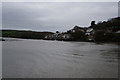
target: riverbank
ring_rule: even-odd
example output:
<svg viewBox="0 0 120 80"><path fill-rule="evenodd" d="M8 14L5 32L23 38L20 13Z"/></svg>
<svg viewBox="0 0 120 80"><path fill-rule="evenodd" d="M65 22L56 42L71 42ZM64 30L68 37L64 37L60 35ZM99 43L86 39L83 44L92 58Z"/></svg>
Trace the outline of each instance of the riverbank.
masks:
<svg viewBox="0 0 120 80"><path fill-rule="evenodd" d="M99 44L115 44L120 45L120 42L100 42L88 41L72 41L60 40L45 40L47 41L59 41L72 42L87 42ZM45 39L31 39L19 38L8 37L4 37L2 38L3 40L1 41L18 41L16 40L20 39L23 40L21 39L26 40L43 40Z"/></svg>

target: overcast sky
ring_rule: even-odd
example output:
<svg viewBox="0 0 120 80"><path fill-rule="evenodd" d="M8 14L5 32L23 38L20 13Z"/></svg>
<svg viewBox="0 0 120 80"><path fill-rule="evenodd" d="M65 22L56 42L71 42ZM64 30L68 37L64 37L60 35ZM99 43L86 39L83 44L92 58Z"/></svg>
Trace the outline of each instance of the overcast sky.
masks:
<svg viewBox="0 0 120 80"><path fill-rule="evenodd" d="M50 31L54 32L58 30L59 31L64 31L68 30L72 28L76 25L83 27L86 27L90 26L90 22L93 20L97 21L95 22L107 20L110 18L113 18L118 16L118 3L116 2L73 2L75 3L71 2L3 2L2 5L2 23L3 29L16 29L40 31Z"/></svg>

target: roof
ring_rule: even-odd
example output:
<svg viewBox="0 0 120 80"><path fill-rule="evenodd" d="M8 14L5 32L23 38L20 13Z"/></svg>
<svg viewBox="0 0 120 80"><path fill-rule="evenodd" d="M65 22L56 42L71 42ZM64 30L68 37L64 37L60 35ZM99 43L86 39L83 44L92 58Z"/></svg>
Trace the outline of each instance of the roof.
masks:
<svg viewBox="0 0 120 80"><path fill-rule="evenodd" d="M82 27L76 26L72 29L85 29Z"/></svg>

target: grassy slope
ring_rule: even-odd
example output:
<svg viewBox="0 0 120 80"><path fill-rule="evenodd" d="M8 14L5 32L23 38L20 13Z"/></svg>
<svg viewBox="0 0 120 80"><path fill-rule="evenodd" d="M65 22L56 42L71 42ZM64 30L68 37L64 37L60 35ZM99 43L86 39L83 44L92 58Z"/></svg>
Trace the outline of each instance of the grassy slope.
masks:
<svg viewBox="0 0 120 80"><path fill-rule="evenodd" d="M51 32L39 32L31 31L17 30L2 30L2 37L10 37L19 38L32 39L43 39L46 35L50 34L54 34ZM1 32L1 31L0 30L0 32Z"/></svg>

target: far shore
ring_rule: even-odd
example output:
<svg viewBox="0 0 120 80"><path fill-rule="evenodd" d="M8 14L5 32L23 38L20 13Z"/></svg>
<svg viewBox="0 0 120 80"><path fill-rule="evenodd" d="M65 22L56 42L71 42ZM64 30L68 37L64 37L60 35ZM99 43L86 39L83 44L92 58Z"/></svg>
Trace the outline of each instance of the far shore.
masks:
<svg viewBox="0 0 120 80"><path fill-rule="evenodd" d="M0 37L4 40L0 40L1 41L6 41L5 38L10 38L17 39L21 39L25 40L23 39L28 40L39 40L52 41L59 41L72 42L87 42L99 44L104 44L105 43L112 44L116 44L120 45L120 42L100 42L88 41L75 41L71 40L73 41L60 40L51 40L39 39L32 39L28 38L30 39L26 38L28 39L24 38L20 38L10 37Z"/></svg>

